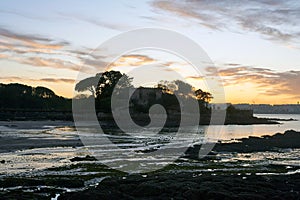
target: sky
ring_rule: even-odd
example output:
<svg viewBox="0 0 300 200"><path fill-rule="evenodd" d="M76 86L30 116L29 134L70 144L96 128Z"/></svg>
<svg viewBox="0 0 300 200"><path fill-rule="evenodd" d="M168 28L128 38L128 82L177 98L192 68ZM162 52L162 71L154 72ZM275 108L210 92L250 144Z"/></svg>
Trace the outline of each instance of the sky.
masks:
<svg viewBox="0 0 300 200"><path fill-rule="evenodd" d="M114 69L130 73L130 69L149 64L160 64L166 67L158 69L162 72L148 72L163 75L168 71L173 71L179 73L196 87L202 88L205 81L205 76L221 76L223 84L227 103L256 103L280 104L297 103L300 99L300 91L298 87L300 80L300 23L300 2L296 0L261 0L245 1L225 0L221 1L199 0L150 0L146 1L138 0L103 1L95 0L84 1L74 0L57 0L47 1L29 0L25 1L7 0L0 2L0 82L5 83L17 82L33 86L44 86L51 89L61 96L70 97L74 96L74 89L79 70L91 68L96 68L100 71ZM113 64L109 58L90 54L96 48L104 42L122 33L139 28L160 28L175 31L189 38L202 47L219 71L212 71L210 67L206 67L202 76L188 69L187 64L179 58L159 52L139 51L121 55ZM146 72L141 76L135 78L141 82L148 76Z"/></svg>

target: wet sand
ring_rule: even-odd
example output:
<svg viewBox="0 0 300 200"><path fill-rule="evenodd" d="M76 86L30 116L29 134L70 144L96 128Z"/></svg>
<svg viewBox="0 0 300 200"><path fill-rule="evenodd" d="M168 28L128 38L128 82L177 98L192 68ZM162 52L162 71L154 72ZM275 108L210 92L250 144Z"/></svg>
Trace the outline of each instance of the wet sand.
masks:
<svg viewBox="0 0 300 200"><path fill-rule="evenodd" d="M2 135L0 131L0 153L12 152L14 151L21 150L38 148L57 147L69 147L82 146L81 140L77 137L73 137L67 138L59 137L54 134L28 134L28 130L33 130L31 131L38 130L40 131L45 130L49 130L49 127L59 127L72 126L73 124L72 122L60 121L14 121L12 122L0 121L0 126L5 127L5 132L16 132L15 129L20 133L16 134L3 134ZM22 136L22 132L27 131L23 138Z"/></svg>
<svg viewBox="0 0 300 200"><path fill-rule="evenodd" d="M32 137L32 138L28 137L24 138L19 138L8 136L9 137L4 136L0 136L0 153L4 153L11 152L19 150L32 149L38 148L57 147L71 147L82 146L82 144L79 138L75 139L64 139L66 140L58 139L54 139L56 138L50 136L47 138L36 138Z"/></svg>
<svg viewBox="0 0 300 200"><path fill-rule="evenodd" d="M0 126L3 126L8 128L19 129L25 129L23 130L30 129L46 129L49 127L59 127L70 126L74 126L74 123L69 121L57 121L45 120L33 121L27 120L29 121L0 121Z"/></svg>
<svg viewBox="0 0 300 200"><path fill-rule="evenodd" d="M267 164L259 168L238 168L236 164L228 171L224 170L227 166L223 163L215 164L216 155L220 152L255 152L278 151L289 148L300 148L300 132L288 131L283 134L276 134L272 136L256 137L251 137L239 140L237 143L218 143L213 150L213 154L206 158L208 160L197 160L199 147L197 146L188 149L185 156L190 163L195 158L199 164L208 163L200 170L194 166L177 167L173 165L166 167L159 171L146 174L131 175L115 171L107 168L92 160L73 158L72 165L46 170L37 175L2 177L0 184L0 191L1 199L49 199L59 194L58 199L267 199L299 199L300 193L300 166L291 168L284 165L273 165ZM77 147L82 145L78 137L61 138L56 135L44 134L40 138L38 134L31 134L30 137L20 137L2 134L0 136L0 152L8 152L17 150L47 147ZM21 130L18 134L22 134L22 129L42 129L48 126L67 126L62 122L37 123L23 122L1 122L0 126ZM97 178L98 183L92 186L85 184ZM2 191L1 188L14 188ZM6 165L5 161L0 165ZM219 170L221 166L223 170ZM74 189L73 193L70 189Z"/></svg>

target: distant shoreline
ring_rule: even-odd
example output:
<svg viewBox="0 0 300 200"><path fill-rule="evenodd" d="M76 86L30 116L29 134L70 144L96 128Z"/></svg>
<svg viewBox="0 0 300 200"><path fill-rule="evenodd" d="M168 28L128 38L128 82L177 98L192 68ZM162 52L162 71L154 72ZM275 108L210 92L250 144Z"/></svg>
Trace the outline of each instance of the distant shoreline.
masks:
<svg viewBox="0 0 300 200"><path fill-rule="evenodd" d="M232 104L235 108L243 110L253 110L253 113L256 114L300 114L300 104L277 104L273 105L267 104Z"/></svg>
<svg viewBox="0 0 300 200"><path fill-rule="evenodd" d="M68 121L73 122L73 115L72 111L68 110L34 110L24 109L20 110L10 109L0 109L0 121L43 121L47 120L54 121ZM260 118L249 115L245 115L242 111L242 113L227 113L226 119L224 125L243 125L266 124L280 124L281 121L294 121L295 119L266 118ZM98 120L104 124L109 125L107 126L112 127L115 125L112 114L106 113L103 116L98 114ZM180 123L180 115L171 115L170 117L172 120L165 125L168 127L177 127ZM146 123L150 116L146 113L137 113L133 115L141 124ZM211 119L210 114L200 114L201 118L199 125L209 125Z"/></svg>

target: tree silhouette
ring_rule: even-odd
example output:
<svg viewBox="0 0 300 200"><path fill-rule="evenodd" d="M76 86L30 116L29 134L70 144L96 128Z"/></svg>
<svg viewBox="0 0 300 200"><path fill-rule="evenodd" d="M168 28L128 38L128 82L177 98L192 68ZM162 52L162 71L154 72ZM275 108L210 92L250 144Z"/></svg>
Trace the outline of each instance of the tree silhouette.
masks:
<svg viewBox="0 0 300 200"><path fill-rule="evenodd" d="M208 92L204 91L200 89L197 89L188 83L185 82L181 80L177 80L173 81L160 81L157 85L156 87L161 89L164 93L173 94L177 94L185 98L194 98L198 100L200 105L205 105L207 108L207 105L213 98L212 94Z"/></svg>
<svg viewBox="0 0 300 200"><path fill-rule="evenodd" d="M109 71L102 73L101 77L100 77L96 87L96 108L105 112L111 112L111 97L114 90L115 90L117 95L125 92L125 93L129 94L129 88L133 88L132 84L131 83L133 78L130 78L129 76L118 71L112 71L114 70L110 71Z"/></svg>
<svg viewBox="0 0 300 200"><path fill-rule="evenodd" d="M112 94L114 89L119 90L119 91L126 88L130 88L133 87L131 83L133 78L130 78L129 76L118 71L112 71L114 70L110 71L104 72L100 78L96 88L96 93L97 99L110 98Z"/></svg>
<svg viewBox="0 0 300 200"><path fill-rule="evenodd" d="M82 80L76 84L75 89L76 91L80 92L89 91L91 92L93 97L96 97L96 88L98 84L99 80L102 75L102 73L97 73L99 74L95 74L97 75L93 77L89 77L87 78Z"/></svg>
<svg viewBox="0 0 300 200"><path fill-rule="evenodd" d="M173 82L176 86L176 90L173 92L178 94L180 95L186 97L184 98L193 97L194 93L193 92L193 86L190 85L190 84L180 80L176 80Z"/></svg>
<svg viewBox="0 0 300 200"><path fill-rule="evenodd" d="M43 98L51 98L56 96L54 92L51 90L47 88L39 86L40 87L33 88L32 91L33 96L37 96Z"/></svg>
<svg viewBox="0 0 300 200"><path fill-rule="evenodd" d="M71 101L72 100L57 96L53 91L47 88L43 87L32 87L25 85L15 83L11 84L0 84L0 109L26 109L49 110L71 110Z"/></svg>
<svg viewBox="0 0 300 200"><path fill-rule="evenodd" d="M195 93L196 99L204 102L210 102L213 98L212 94L208 92L203 91L200 89L196 89L194 93Z"/></svg>

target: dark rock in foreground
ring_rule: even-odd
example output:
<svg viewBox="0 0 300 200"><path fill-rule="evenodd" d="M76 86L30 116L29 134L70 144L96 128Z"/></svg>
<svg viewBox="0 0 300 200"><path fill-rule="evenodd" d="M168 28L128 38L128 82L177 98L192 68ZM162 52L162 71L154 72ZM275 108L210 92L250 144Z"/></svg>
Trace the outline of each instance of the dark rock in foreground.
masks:
<svg viewBox="0 0 300 200"><path fill-rule="evenodd" d="M72 162L87 161L97 161L97 159L95 157L87 155L88 156L82 157L75 157L69 160Z"/></svg>
<svg viewBox="0 0 300 200"><path fill-rule="evenodd" d="M244 177L236 175L219 175L215 176L209 175L197 175L197 173L191 173L169 174L163 174L150 175L147 177L143 177L140 175L136 175L128 176L125 180L121 177L117 178L117 177L105 179L99 186L80 192L62 194L59 199L67 200L72 199L258 199L299 199L300 191L300 174L282 176L284 175L274 176L259 176L253 175Z"/></svg>
<svg viewBox="0 0 300 200"><path fill-rule="evenodd" d="M62 194L59 199L67 200L70 199L159 199L258 199L299 199L300 195L300 174L297 173L287 174L283 172L276 175L258 175L254 172L249 175L246 173L230 173L224 172L212 174L194 171L185 172L181 171L174 172L170 171L144 175L131 175L124 177L109 177L102 181L98 186L81 192L67 193ZM252 137L245 139L241 139L239 143L220 143L215 146L214 151L246 152L263 151L268 151L275 150L279 148L300 148L300 133L293 131L287 131L283 134L277 134L272 136L256 137ZM198 154L197 147L188 150L187 154L190 153L190 156ZM209 156L215 156L212 152Z"/></svg>
<svg viewBox="0 0 300 200"><path fill-rule="evenodd" d="M202 159L214 159L217 152L226 152L249 153L253 152L274 151L280 151L283 149L289 149L300 148L300 132L292 131L294 130L289 130L282 134L278 133L272 136L252 137L241 139L236 142L228 143L224 143L220 142L215 145L212 152L211 152L206 156ZM201 145L195 145L195 146L188 148L186 152L184 157L195 159L198 159L199 155L198 156Z"/></svg>
<svg viewBox="0 0 300 200"><path fill-rule="evenodd" d="M275 151L279 149L298 148L300 148L300 132L292 131L294 130L290 130L283 133L285 134L278 133L272 136L255 137L251 137L243 139L242 139L237 143L220 143L215 146L214 150L217 151L239 152L246 153L250 152L267 151Z"/></svg>

